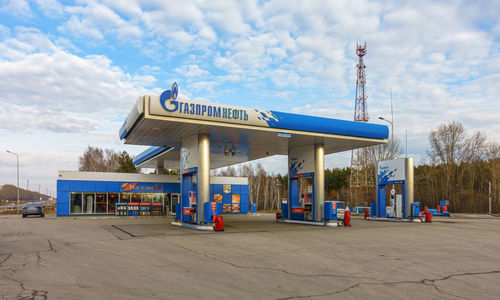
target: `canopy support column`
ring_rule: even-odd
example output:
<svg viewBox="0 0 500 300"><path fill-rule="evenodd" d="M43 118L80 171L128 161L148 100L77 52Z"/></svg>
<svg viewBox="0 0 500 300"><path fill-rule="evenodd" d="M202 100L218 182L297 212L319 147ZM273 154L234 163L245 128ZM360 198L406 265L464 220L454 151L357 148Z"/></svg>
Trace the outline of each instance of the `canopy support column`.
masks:
<svg viewBox="0 0 500 300"><path fill-rule="evenodd" d="M324 195L324 181L325 183L324 176L324 144L314 144L314 169L315 173L314 178L314 208L315 214L314 221L319 222L323 220Z"/></svg>

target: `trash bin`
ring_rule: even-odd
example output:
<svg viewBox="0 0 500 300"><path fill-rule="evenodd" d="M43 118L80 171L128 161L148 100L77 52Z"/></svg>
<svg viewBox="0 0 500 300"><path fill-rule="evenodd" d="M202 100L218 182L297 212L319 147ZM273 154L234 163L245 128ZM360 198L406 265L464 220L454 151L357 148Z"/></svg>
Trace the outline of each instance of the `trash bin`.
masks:
<svg viewBox="0 0 500 300"><path fill-rule="evenodd" d="M282 217L282 216L281 212L277 212L276 215L276 220L280 220Z"/></svg>
<svg viewBox="0 0 500 300"><path fill-rule="evenodd" d="M347 226L351 227L350 220L351 222L351 211L347 210L346 210L344 214L344 226L347 227Z"/></svg>
<svg viewBox="0 0 500 300"><path fill-rule="evenodd" d="M224 231L224 227L223 218L222 216L218 216L215 218L215 222L214 229L216 231Z"/></svg>
<svg viewBox="0 0 500 300"><path fill-rule="evenodd" d="M425 222L432 222L432 214L431 212L427 212L425 218Z"/></svg>

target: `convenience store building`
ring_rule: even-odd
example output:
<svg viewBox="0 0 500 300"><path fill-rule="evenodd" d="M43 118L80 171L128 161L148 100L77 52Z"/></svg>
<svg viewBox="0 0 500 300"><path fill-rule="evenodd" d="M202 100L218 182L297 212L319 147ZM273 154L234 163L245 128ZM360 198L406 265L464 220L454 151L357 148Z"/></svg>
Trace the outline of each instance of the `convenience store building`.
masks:
<svg viewBox="0 0 500 300"><path fill-rule="evenodd" d="M131 206L151 205L156 204L163 216L175 211L175 204L180 202L180 177L175 175L138 174L122 173L64 171L59 171L57 185L57 216L95 215L117 215L117 204L122 202ZM248 179L244 177L230 177L212 176L211 181L210 192L212 198L222 203L223 213L249 213L249 198ZM147 208L151 212L155 210Z"/></svg>

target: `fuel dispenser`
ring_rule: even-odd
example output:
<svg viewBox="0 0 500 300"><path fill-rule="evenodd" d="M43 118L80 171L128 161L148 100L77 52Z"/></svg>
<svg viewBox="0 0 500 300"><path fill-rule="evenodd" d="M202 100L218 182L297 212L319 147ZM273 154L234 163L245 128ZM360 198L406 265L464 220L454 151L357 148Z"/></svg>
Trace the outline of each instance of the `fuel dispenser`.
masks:
<svg viewBox="0 0 500 300"><path fill-rule="evenodd" d="M290 217L292 220L296 220L313 221L316 213L314 210L314 176L312 172L308 174L300 174L290 180L290 202L291 206ZM282 213L287 213L288 208L286 204L282 204ZM282 214L285 216L288 214Z"/></svg>
<svg viewBox="0 0 500 300"><path fill-rule="evenodd" d="M182 175L181 192L182 222L187 223L191 223L196 224L198 220L197 210L197 180L197 168L185 169Z"/></svg>
<svg viewBox="0 0 500 300"><path fill-rule="evenodd" d="M196 224L197 222L197 203L196 192L192 191L190 191L189 194L190 212L190 223Z"/></svg>
<svg viewBox="0 0 500 300"><path fill-rule="evenodd" d="M204 222L207 223L214 223L215 219L219 216L219 211L222 211L222 203L214 201L210 201L212 202L205 202L204 205Z"/></svg>
<svg viewBox="0 0 500 300"><path fill-rule="evenodd" d="M400 194L396 194L396 190L393 188L391 191L390 200L390 204L386 208L386 217L393 218L402 218L403 216L403 211L402 204L403 206L402 195Z"/></svg>
<svg viewBox="0 0 500 300"><path fill-rule="evenodd" d="M327 201L325 202L324 203L324 219L325 221L338 220L343 220L344 218L345 210L346 206L345 202L341 201Z"/></svg>

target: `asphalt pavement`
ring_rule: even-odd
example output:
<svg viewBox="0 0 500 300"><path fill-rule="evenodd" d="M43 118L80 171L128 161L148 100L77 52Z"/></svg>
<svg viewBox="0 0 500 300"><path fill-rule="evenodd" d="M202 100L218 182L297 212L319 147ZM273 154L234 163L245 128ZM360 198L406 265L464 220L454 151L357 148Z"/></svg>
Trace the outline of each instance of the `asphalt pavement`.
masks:
<svg viewBox="0 0 500 300"><path fill-rule="evenodd" d="M500 299L500 218L435 218L431 224L366 221L354 216L351 228L321 227L306 225L276 223L272 214L224 216L226 228L225 232L200 232L171 225L168 217L70 217L22 218L18 215L0 215L0 299L267 299L391 299Z"/></svg>

